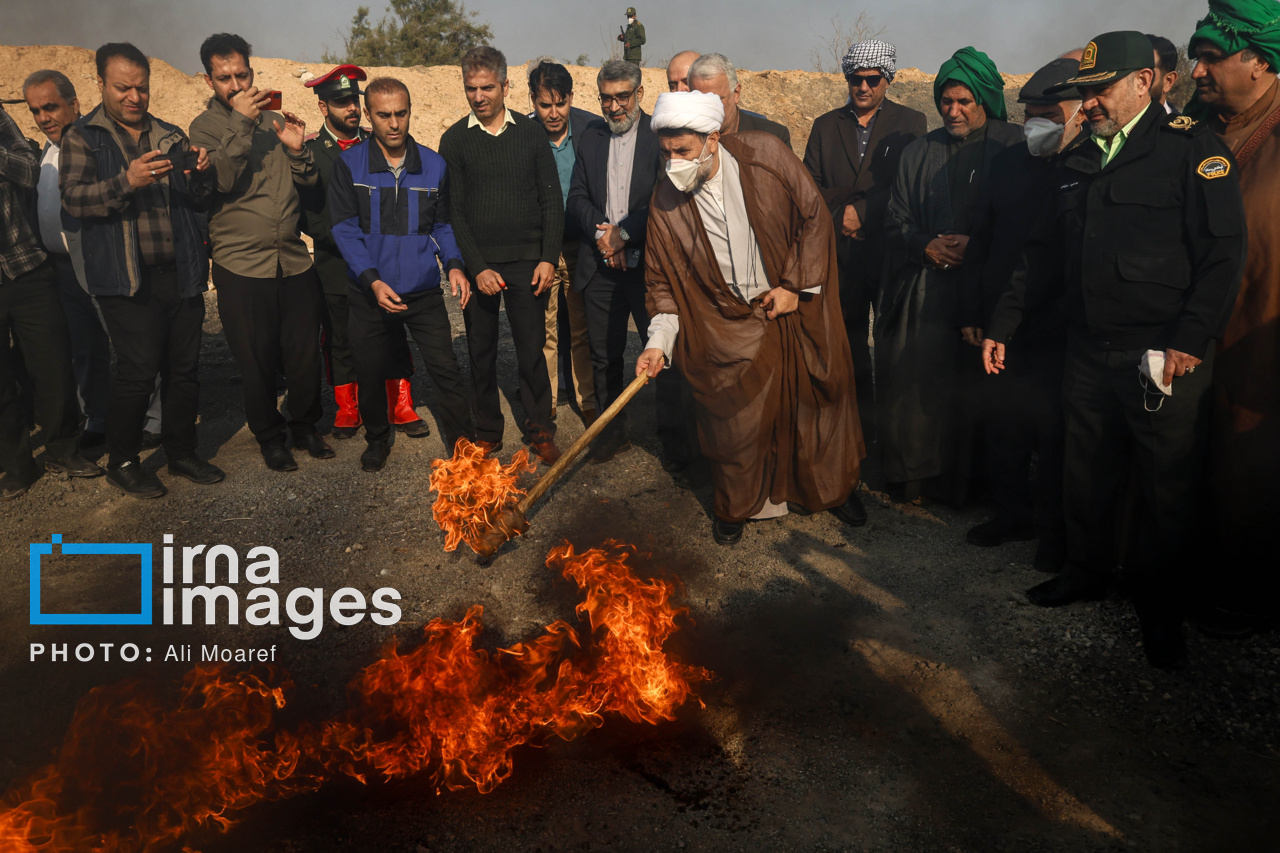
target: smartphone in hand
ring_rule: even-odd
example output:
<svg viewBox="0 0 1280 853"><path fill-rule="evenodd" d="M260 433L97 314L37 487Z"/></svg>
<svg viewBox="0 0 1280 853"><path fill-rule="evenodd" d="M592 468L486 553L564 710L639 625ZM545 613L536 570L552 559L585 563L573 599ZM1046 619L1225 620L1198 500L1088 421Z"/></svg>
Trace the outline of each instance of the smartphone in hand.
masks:
<svg viewBox="0 0 1280 853"><path fill-rule="evenodd" d="M277 111L282 110L282 91L278 90L271 90L264 93L269 97L267 101L260 109L264 110Z"/></svg>
<svg viewBox="0 0 1280 853"><path fill-rule="evenodd" d="M168 161L172 163L175 170L183 171L196 169L199 158L199 152L195 150L182 150L174 147L168 153L162 154L154 158L155 161Z"/></svg>

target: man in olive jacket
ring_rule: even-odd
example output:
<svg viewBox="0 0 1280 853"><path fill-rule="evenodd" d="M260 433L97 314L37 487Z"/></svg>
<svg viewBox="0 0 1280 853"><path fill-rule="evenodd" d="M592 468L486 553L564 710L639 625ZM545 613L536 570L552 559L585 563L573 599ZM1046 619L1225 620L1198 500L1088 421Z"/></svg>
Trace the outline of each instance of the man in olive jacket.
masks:
<svg viewBox="0 0 1280 853"><path fill-rule="evenodd" d="M215 95L189 128L193 145L207 148L218 178L210 221L213 276L224 333L241 373L246 419L269 469L292 472L298 466L285 444L287 433L314 458L331 458L335 454L315 430L322 413L319 389L320 358L317 343L321 294L311 258L298 230L301 207L295 185L314 185L318 173L311 153L304 148L305 124L295 114L267 112L271 94L254 87L248 42L236 35L223 33L208 37L200 47L206 81ZM277 406L276 379L278 369L286 376L290 415L287 422Z"/></svg>

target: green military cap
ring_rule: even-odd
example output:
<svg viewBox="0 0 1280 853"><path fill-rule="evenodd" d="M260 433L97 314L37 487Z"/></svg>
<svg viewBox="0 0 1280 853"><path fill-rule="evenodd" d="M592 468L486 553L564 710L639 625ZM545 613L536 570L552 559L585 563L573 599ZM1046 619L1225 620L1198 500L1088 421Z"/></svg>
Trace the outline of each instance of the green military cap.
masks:
<svg viewBox="0 0 1280 853"><path fill-rule="evenodd" d="M637 15L635 7L628 7L626 11L626 16L633 17Z"/></svg>
<svg viewBox="0 0 1280 853"><path fill-rule="evenodd" d="M1079 65L1079 74L1048 90L1046 94L1052 94L1073 86L1104 87L1135 71L1154 68L1154 52L1147 36L1139 31L1117 31L1101 34L1090 41L1085 49Z"/></svg>

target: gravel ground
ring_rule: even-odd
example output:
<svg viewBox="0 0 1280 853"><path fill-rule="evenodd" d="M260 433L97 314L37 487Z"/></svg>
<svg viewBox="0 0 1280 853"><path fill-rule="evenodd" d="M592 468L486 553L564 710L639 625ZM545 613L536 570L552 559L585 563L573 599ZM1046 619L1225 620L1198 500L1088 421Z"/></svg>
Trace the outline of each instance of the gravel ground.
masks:
<svg viewBox="0 0 1280 853"><path fill-rule="evenodd" d="M166 644L271 646L297 686L289 711L314 720L343 708L345 683L393 636L412 644L421 624L483 604L487 648L529 639L555 618L572 619L577 590L544 568L545 553L565 538L581 549L618 537L652 552L647 568L682 577L690 620L669 645L683 658L717 673L673 723L652 727L615 719L580 739L518 749L513 777L491 794L433 792L421 779L386 785L333 784L317 794L255 807L228 834L188 840L193 850L217 851L804 850L1050 851L1081 850L1276 850L1280 772L1280 635L1272 631L1240 642L1189 635L1191 667L1176 675L1147 668L1133 611L1120 597L1048 612L1028 605L1021 591L1044 578L1030 568L1034 542L984 550L965 545L964 533L984 511L895 505L877 491L865 494L870 523L854 531L827 514L749 524L740 545L721 549L709 539L709 488L679 489L659 466L650 390L632 405L636 449L604 466L581 466L534 512L530 533L484 567L463 552L447 553L430 513L429 463L442 449L437 437L398 440L381 475L358 471L362 440L335 442L336 460L300 459L296 474L266 471L244 424L235 374L210 295L204 353L201 449L228 472L225 483L203 488L165 475L171 494L151 503L119 496L102 481L43 480L23 498L0 508L5 596L0 609L0 788L6 789L52 758L81 695L96 685L139 676L163 691L188 668L158 657ZM302 642L280 627L33 627L27 623L27 545L56 533L70 542L154 542L173 532L177 544L271 545L281 555L281 585L399 589L405 614L397 626L327 624L317 638ZM46 573L43 593L51 607L137 606L137 585L91 560ZM29 643L144 643L158 651L153 663L28 661ZM582 432L577 415L559 409L562 448ZM503 386L515 388L515 365L505 353ZM520 444L509 418L506 454ZM454 310L456 348L462 357L461 319ZM414 396L431 400L419 374ZM146 461L160 469L162 450Z"/></svg>

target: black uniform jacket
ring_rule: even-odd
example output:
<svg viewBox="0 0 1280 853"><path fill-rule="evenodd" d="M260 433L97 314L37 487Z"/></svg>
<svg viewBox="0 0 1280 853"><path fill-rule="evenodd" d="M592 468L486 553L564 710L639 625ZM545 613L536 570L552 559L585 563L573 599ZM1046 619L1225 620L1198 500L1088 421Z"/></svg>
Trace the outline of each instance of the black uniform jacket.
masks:
<svg viewBox="0 0 1280 853"><path fill-rule="evenodd" d="M995 306L1007 287L1017 266L1027 240L1041 213L1051 202L1055 185L1054 159L1033 156L1024 142L999 151L993 160L961 271L962 294L957 326L987 328ZM1027 311L1020 324L1019 341L1058 350L1064 344L1065 322L1051 303L1047 301Z"/></svg>
<svg viewBox="0 0 1280 853"><path fill-rule="evenodd" d="M865 269L870 280L878 283L883 257L883 223L902 154L907 145L927 132L927 121L923 113L885 99L875 120L864 158L858 158L856 118L848 104L815 119L805 152L804 162L831 212L838 242L839 259L842 264L856 264ZM861 222L864 239L855 241L841 233L844 208L853 205Z"/></svg>
<svg viewBox="0 0 1280 853"><path fill-rule="evenodd" d="M1238 288L1246 251L1245 219L1236 164L1225 144L1204 125L1166 115L1162 109L1149 106L1114 159L1103 169L1101 148L1088 136L1064 153L1054 171L1051 202L1037 222L1009 286L994 310L986 336L1006 343L1020 322L1024 307L1055 297L1071 325L1104 350L1172 349L1200 358L1225 326Z"/></svg>
<svg viewBox="0 0 1280 853"><path fill-rule="evenodd" d="M760 114L739 108L739 119L738 132L755 131L767 132L779 138L789 147L791 147L791 139L789 130L785 125L771 120Z"/></svg>
<svg viewBox="0 0 1280 853"><path fill-rule="evenodd" d="M319 176L313 186L297 186L301 206L300 229L312 238L314 250L313 258L316 271L325 292L346 295L349 284L349 274L336 243L332 239L330 228L327 187L342 150L326 125L304 145L312 152ZM362 128L357 133L359 140L369 139L368 131Z"/></svg>
<svg viewBox="0 0 1280 853"><path fill-rule="evenodd" d="M573 285L574 290L584 290L602 260L595 242L595 225L608 221L605 213L608 199L608 166L611 132L603 119L597 119L586 128L579 143L572 182L566 206L567 216L574 221L583 235ZM627 217L616 223L629 234L628 249L639 248L643 260L643 249L646 236L650 198L662 171L658 136L651 128L650 116L642 112L639 118L631 178Z"/></svg>

